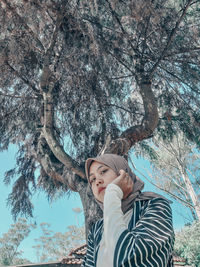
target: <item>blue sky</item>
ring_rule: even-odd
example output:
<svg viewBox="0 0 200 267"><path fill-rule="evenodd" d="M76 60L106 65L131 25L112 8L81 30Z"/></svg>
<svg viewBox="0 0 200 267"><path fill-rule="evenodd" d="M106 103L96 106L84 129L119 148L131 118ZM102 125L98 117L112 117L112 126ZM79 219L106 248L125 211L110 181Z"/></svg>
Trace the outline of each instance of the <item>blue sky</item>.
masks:
<svg viewBox="0 0 200 267"><path fill-rule="evenodd" d="M77 225L77 220L75 219L75 215L72 209L78 207L82 207L80 199L78 193L72 193L70 197L63 197L59 199L52 203L49 203L43 192L35 195L33 199L34 209L34 218L29 221L32 222L36 222L38 226L41 222L46 222L51 224L51 229L55 232L64 232L67 230L67 226L75 224ZM10 169L14 167L15 163L15 154L16 150L14 146L10 146L8 151L0 153L0 211L1 215L0 226L0 238L3 233L7 232L11 224L14 223L11 215L10 208L6 206L6 199L8 195L11 191L12 186L5 186L3 183L3 176L5 171ZM177 202L173 201L172 207L174 222L174 229L180 229L183 225L191 220L191 216L189 210L185 208ZM32 231L28 238L23 241L20 248L24 251L23 257L28 259L32 261L37 261L35 252L32 247L35 243L34 244L34 239L39 237L41 233L38 228ZM149 166L148 163L141 159L134 159L134 163L137 169L139 169L143 172L150 167ZM144 191L152 191L163 194L146 181L139 174L138 176L145 182L145 186ZM83 214L80 214L78 218L80 224L84 224L84 219Z"/></svg>
<svg viewBox="0 0 200 267"><path fill-rule="evenodd" d="M82 207L82 205L78 193L72 193L70 197L64 197L52 203L49 203L44 193L41 192L36 194L33 198L34 210L34 218L28 221L34 223L36 220L37 226L38 226L43 222L51 223L50 229L56 232L64 232L67 230L67 226L77 224L77 219L75 219L75 215L72 209L78 207ZM9 193L11 192L12 186L4 186L3 180L4 172L14 167L15 165L15 154L16 150L14 146L10 146L9 150L2 153L0 153L0 212L1 216L0 225L0 238L3 233L7 232L10 226L14 222L11 215L11 210L6 204L6 200ZM36 261L35 250L31 247L35 244L34 239L39 237L41 233L38 227L37 227L38 229L33 230L29 236L29 237L24 240L20 249L24 251L23 257L24 257L32 261ZM80 225L84 223L84 219L83 214L78 215L78 220Z"/></svg>

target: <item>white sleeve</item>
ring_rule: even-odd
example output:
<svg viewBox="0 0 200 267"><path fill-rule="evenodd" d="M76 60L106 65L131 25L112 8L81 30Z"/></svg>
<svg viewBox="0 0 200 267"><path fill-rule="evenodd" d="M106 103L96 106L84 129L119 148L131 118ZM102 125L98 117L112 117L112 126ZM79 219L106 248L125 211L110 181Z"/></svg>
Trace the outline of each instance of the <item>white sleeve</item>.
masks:
<svg viewBox="0 0 200 267"><path fill-rule="evenodd" d="M172 218L171 209L167 200L160 198L154 198L148 201L143 214L132 229L128 229L129 216L128 212L124 215L121 209L121 200L123 196L122 190L116 184L110 184L106 189L104 200L104 236L107 253L113 260L112 266L163 266L173 266L172 261L172 255L174 240L174 236Z"/></svg>
<svg viewBox="0 0 200 267"><path fill-rule="evenodd" d="M105 244L108 249L113 252L115 249L118 240L122 232L127 228L126 224L124 220L124 215L121 209L121 200L123 197L123 193L120 187L114 184L109 184L106 189L104 199L104 232Z"/></svg>

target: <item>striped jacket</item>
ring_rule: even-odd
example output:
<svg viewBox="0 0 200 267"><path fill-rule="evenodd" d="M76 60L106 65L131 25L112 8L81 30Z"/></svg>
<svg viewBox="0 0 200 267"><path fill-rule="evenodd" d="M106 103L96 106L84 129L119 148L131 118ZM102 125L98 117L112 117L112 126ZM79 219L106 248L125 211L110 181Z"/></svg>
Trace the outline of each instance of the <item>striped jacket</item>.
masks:
<svg viewBox="0 0 200 267"><path fill-rule="evenodd" d="M172 254L174 242L174 234L173 230L171 209L167 200L160 198L155 198L150 200L135 201L133 208L133 212L128 227L120 236L117 243L114 254L113 267L172 267L173 265ZM88 237L88 245L86 257L81 267L96 267L97 257L103 230L103 218L94 224Z"/></svg>

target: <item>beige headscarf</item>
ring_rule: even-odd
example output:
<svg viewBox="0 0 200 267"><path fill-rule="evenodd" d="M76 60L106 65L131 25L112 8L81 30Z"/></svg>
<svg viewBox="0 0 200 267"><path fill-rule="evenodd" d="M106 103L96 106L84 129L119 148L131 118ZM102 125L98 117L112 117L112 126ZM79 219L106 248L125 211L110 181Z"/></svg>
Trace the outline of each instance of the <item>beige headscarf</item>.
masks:
<svg viewBox="0 0 200 267"><path fill-rule="evenodd" d="M144 187L144 182L137 177L132 171L128 165L128 162L122 157L118 155L114 154L103 154L105 155L98 156L95 158L89 158L86 160L85 167L86 174L88 181L89 179L89 170L91 165L93 161L96 161L105 165L111 168L118 175L119 175L119 171L122 169L127 172L132 179L134 183L133 191L127 198L122 200L122 210L124 214L133 207L133 202L141 200L146 200L155 198L159 197L160 198L167 199L162 196L158 194L151 192L141 192ZM103 205L100 201L96 200L102 209L103 211Z"/></svg>

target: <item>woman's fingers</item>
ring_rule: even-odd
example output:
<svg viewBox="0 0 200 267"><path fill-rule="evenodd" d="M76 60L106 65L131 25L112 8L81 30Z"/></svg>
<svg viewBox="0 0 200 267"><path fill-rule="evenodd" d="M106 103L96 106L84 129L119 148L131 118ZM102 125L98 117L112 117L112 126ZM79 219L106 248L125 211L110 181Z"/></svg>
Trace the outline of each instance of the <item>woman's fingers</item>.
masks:
<svg viewBox="0 0 200 267"><path fill-rule="evenodd" d="M121 169L119 172L120 175L117 177L122 177L122 178L126 176L128 174L123 170Z"/></svg>
<svg viewBox="0 0 200 267"><path fill-rule="evenodd" d="M127 174L124 170L120 170L119 173L120 175L111 183L113 183L119 186L123 192L123 199L125 198L132 192L133 188L133 182L131 178L128 173Z"/></svg>

